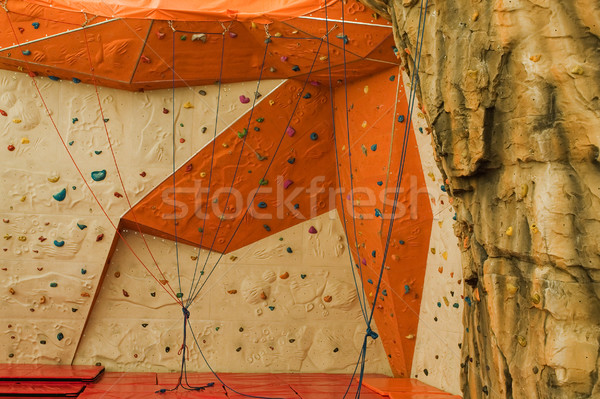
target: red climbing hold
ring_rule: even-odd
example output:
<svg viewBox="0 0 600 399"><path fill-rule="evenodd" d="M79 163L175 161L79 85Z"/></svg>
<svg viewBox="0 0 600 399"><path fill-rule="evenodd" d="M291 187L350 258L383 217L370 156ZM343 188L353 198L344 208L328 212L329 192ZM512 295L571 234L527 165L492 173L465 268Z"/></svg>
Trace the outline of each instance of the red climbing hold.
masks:
<svg viewBox="0 0 600 399"><path fill-rule="evenodd" d="M7 151L13 151L15 150L15 146L11 144L12 145L8 145L7 149L9 150Z"/></svg>
<svg viewBox="0 0 600 399"><path fill-rule="evenodd" d="M96 242L102 241L104 237L104 234L99 234L96 238Z"/></svg>
<svg viewBox="0 0 600 399"><path fill-rule="evenodd" d="M147 64L151 63L151 62L150 58L146 57L148 56L142 55L140 58L142 62Z"/></svg>
<svg viewBox="0 0 600 399"><path fill-rule="evenodd" d="M161 40L165 38L165 33L161 32L156 32L156 34L159 40Z"/></svg>
<svg viewBox="0 0 600 399"><path fill-rule="evenodd" d="M5 111L1 109L0 110L0 115L4 116L8 116L7 115L6 111Z"/></svg>
<svg viewBox="0 0 600 399"><path fill-rule="evenodd" d="M169 110L165 108L164 107L162 111L164 115L165 114L168 114L169 112Z"/></svg>
<svg viewBox="0 0 600 399"><path fill-rule="evenodd" d="M124 196L118 192L114 192L114 196L117 198L121 198Z"/></svg>
<svg viewBox="0 0 600 399"><path fill-rule="evenodd" d="M180 143L185 143L185 139L184 138L180 138L179 142L180 140Z"/></svg>
<svg viewBox="0 0 600 399"><path fill-rule="evenodd" d="M186 172L191 172L193 168L193 166L194 165L190 164L186 166Z"/></svg>
<svg viewBox="0 0 600 399"><path fill-rule="evenodd" d="M129 293L124 289L123 288L122 292L125 297L129 297Z"/></svg>
<svg viewBox="0 0 600 399"><path fill-rule="evenodd" d="M144 171L140 173L141 178L142 177L146 177L146 175L147 175L145 171Z"/></svg>

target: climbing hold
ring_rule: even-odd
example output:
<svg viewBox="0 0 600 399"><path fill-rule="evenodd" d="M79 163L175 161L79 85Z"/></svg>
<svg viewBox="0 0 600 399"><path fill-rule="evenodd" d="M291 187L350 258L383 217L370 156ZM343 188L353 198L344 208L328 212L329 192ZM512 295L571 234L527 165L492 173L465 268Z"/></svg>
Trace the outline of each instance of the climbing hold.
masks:
<svg viewBox="0 0 600 399"><path fill-rule="evenodd" d="M250 102L250 98L249 98L244 95L240 95L239 98L239 99L242 104L246 104Z"/></svg>
<svg viewBox="0 0 600 399"><path fill-rule="evenodd" d="M228 290L227 293L232 295L237 293L237 290Z"/></svg>
<svg viewBox="0 0 600 399"><path fill-rule="evenodd" d="M267 179L261 178L259 181L259 185L266 185L268 184L268 180Z"/></svg>
<svg viewBox="0 0 600 399"><path fill-rule="evenodd" d="M104 151L101 150L97 150L93 152L97 155L99 155Z"/></svg>
<svg viewBox="0 0 600 399"><path fill-rule="evenodd" d="M276 307L272 306L267 307L272 311L275 309L275 308Z"/></svg>
<svg viewBox="0 0 600 399"><path fill-rule="evenodd" d="M311 234L315 234L317 233L317 229L313 226L311 226L308 231Z"/></svg>
<svg viewBox="0 0 600 399"><path fill-rule="evenodd" d="M387 290L385 289L382 290L382 295L385 296L387 296Z"/></svg>
<svg viewBox="0 0 600 399"><path fill-rule="evenodd" d="M361 126L362 128L366 128L367 126L367 122L366 120L362 122Z"/></svg>
<svg viewBox="0 0 600 399"><path fill-rule="evenodd" d="M267 206L266 202L262 201L258 203L258 207L260 208L264 208L263 209L267 207Z"/></svg>
<svg viewBox="0 0 600 399"><path fill-rule="evenodd" d="M193 34L191 38L192 41L201 41L204 43L206 43L207 38L206 34L202 33L198 34Z"/></svg>
<svg viewBox="0 0 600 399"><path fill-rule="evenodd" d="M266 300L267 298L267 296L265 292L263 292L265 291L261 292L260 297L262 300Z"/></svg>
<svg viewBox="0 0 600 399"><path fill-rule="evenodd" d="M83 224L81 224L77 223L77 227L81 230L85 230L83 229L87 228L87 225Z"/></svg>
<svg viewBox="0 0 600 399"><path fill-rule="evenodd" d="M288 126L286 130L286 134L290 137L293 137L296 132L295 129L289 126Z"/></svg>
<svg viewBox="0 0 600 399"><path fill-rule="evenodd" d="M267 232L270 232L271 230L270 226L269 226L266 224L264 224L263 227Z"/></svg>
<svg viewBox="0 0 600 399"><path fill-rule="evenodd" d="M87 270L83 268L81 270L81 274L84 275L87 273Z"/></svg>
<svg viewBox="0 0 600 399"><path fill-rule="evenodd" d="M534 55L530 56L530 60L533 62L538 62L541 58L541 54L536 54L538 55Z"/></svg>
<svg viewBox="0 0 600 399"><path fill-rule="evenodd" d="M466 296L468 297L465 297L465 301L470 307L472 303L472 302L470 297Z"/></svg>
<svg viewBox="0 0 600 399"><path fill-rule="evenodd" d="M373 280L372 279L368 279L367 281L369 284L373 284Z"/></svg>
<svg viewBox="0 0 600 399"><path fill-rule="evenodd" d="M264 118L262 117L259 118L255 120L259 123L260 123L264 122Z"/></svg>
<svg viewBox="0 0 600 399"><path fill-rule="evenodd" d="M313 132L312 134L311 132L310 139L314 141L318 139L318 134L315 132Z"/></svg>
<svg viewBox="0 0 600 399"><path fill-rule="evenodd" d="M50 285L50 287L54 288L58 286L59 285L55 282L51 282Z"/></svg>
<svg viewBox="0 0 600 399"><path fill-rule="evenodd" d="M332 301L332 296L328 295L324 297L323 298L324 302L328 303Z"/></svg>
<svg viewBox="0 0 600 399"><path fill-rule="evenodd" d="M532 295L531 300L534 304L539 304L541 299L540 295L538 293L534 293L536 294Z"/></svg>
<svg viewBox="0 0 600 399"><path fill-rule="evenodd" d="M124 297L129 297L129 293L124 289L122 289L122 293Z"/></svg>
<svg viewBox="0 0 600 399"><path fill-rule="evenodd" d="M66 189L63 188L61 191L53 195L53 197L55 200L60 202L64 200L66 196Z"/></svg>
<svg viewBox="0 0 600 399"><path fill-rule="evenodd" d="M59 332L57 335L57 340L60 341L64 338L64 337L63 333Z"/></svg>
<svg viewBox="0 0 600 399"><path fill-rule="evenodd" d="M51 80L55 81L59 81L60 79L61 78L54 76L50 76L50 75L47 77Z"/></svg>
<svg viewBox="0 0 600 399"><path fill-rule="evenodd" d="M14 120L13 118L13 123L18 124L22 122L22 120L17 118L15 118Z"/></svg>
<svg viewBox="0 0 600 399"><path fill-rule="evenodd" d="M94 181L101 181L105 179L106 175L106 170L102 170L100 171L93 171L91 174L91 176Z"/></svg>
<svg viewBox="0 0 600 399"><path fill-rule="evenodd" d="M21 140L21 144L29 144L30 142L30 140L28 138L24 137Z"/></svg>
<svg viewBox="0 0 600 399"><path fill-rule="evenodd" d="M31 51L29 50L23 50L22 53L23 55L27 56L31 55Z"/></svg>
<svg viewBox="0 0 600 399"><path fill-rule="evenodd" d="M459 308L459 303L454 303L452 306L455 308Z"/></svg>
<svg viewBox="0 0 600 399"><path fill-rule="evenodd" d="M404 120L404 115L399 115L397 120L398 120L399 123L402 123Z"/></svg>
<svg viewBox="0 0 600 399"><path fill-rule="evenodd" d="M287 247L286 250L288 253L292 253L293 251L291 247Z"/></svg>
<svg viewBox="0 0 600 399"><path fill-rule="evenodd" d="M79 79L74 77L73 79L72 77L72 82L76 84L80 83L82 81Z"/></svg>
<svg viewBox="0 0 600 399"><path fill-rule="evenodd" d="M246 128L244 128L240 133L238 130L237 135L240 138L244 138L247 134L248 132Z"/></svg>
<svg viewBox="0 0 600 399"><path fill-rule="evenodd" d="M60 240L54 240L54 244L56 247L60 247L64 246L65 242L62 240L58 241Z"/></svg>
<svg viewBox="0 0 600 399"><path fill-rule="evenodd" d="M287 272L284 273L279 276L280 279L287 279L289 277L289 273Z"/></svg>
<svg viewBox="0 0 600 399"><path fill-rule="evenodd" d="M389 80L393 82L395 79L395 75L391 75L389 78Z"/></svg>
<svg viewBox="0 0 600 399"><path fill-rule="evenodd" d="M299 276L303 279L305 279L307 275L306 274L302 274Z"/></svg>
<svg viewBox="0 0 600 399"><path fill-rule="evenodd" d="M195 107L188 101L189 102L187 102L182 106L186 109L190 109Z"/></svg>
<svg viewBox="0 0 600 399"><path fill-rule="evenodd" d="M513 227L511 226L509 226L506 231L505 234L508 236L512 236L513 232Z"/></svg>
<svg viewBox="0 0 600 399"><path fill-rule="evenodd" d="M520 346L525 347L527 345L527 341L525 337L519 335L518 337L517 335L517 340Z"/></svg>
<svg viewBox="0 0 600 399"><path fill-rule="evenodd" d="M410 291L410 286L408 285L406 285L404 286L405 294L408 294Z"/></svg>
<svg viewBox="0 0 600 399"><path fill-rule="evenodd" d="M286 161L290 164L294 164L295 163L295 159L293 156L292 158L290 158Z"/></svg>
<svg viewBox="0 0 600 399"><path fill-rule="evenodd" d="M15 146L11 144L12 145L8 145L7 149L9 150L7 151L13 151L15 150Z"/></svg>
<svg viewBox="0 0 600 399"><path fill-rule="evenodd" d="M34 28L34 29L38 29L40 26L39 22L33 22L32 25Z"/></svg>
<svg viewBox="0 0 600 399"><path fill-rule="evenodd" d="M297 203L295 204L294 205L294 209L298 209L299 208L299 204Z"/></svg>
<svg viewBox="0 0 600 399"><path fill-rule="evenodd" d="M377 217L381 217L382 215L381 211L380 210L376 208L375 211L375 216Z"/></svg>
<svg viewBox="0 0 600 399"><path fill-rule="evenodd" d="M339 34L335 36L337 37L336 38L341 39L345 42L343 43L346 44L349 42L348 36L347 38L347 35Z"/></svg>
<svg viewBox="0 0 600 399"><path fill-rule="evenodd" d="M365 94L367 94L369 90L369 86L367 85L365 85L363 90Z"/></svg>
<svg viewBox="0 0 600 399"><path fill-rule="evenodd" d="M96 242L98 242L102 240L103 240L104 236L103 232L102 234L99 234L96 238Z"/></svg>
<svg viewBox="0 0 600 399"><path fill-rule="evenodd" d="M179 292L177 294L176 292L176 296L177 298L181 298L183 297L183 293Z"/></svg>
<svg viewBox="0 0 600 399"><path fill-rule="evenodd" d="M204 90L199 90L198 93L202 96L206 96L207 94L208 93Z"/></svg>
<svg viewBox="0 0 600 399"><path fill-rule="evenodd" d="M374 249L371 253L372 257L376 257L376 252Z"/></svg>
<svg viewBox="0 0 600 399"><path fill-rule="evenodd" d="M293 184L293 181L288 179L287 179L283 182L283 185L284 189L290 188L288 187Z"/></svg>
<svg viewBox="0 0 600 399"><path fill-rule="evenodd" d="M292 68L292 70L296 72L300 71L300 67L298 65L294 65Z"/></svg>

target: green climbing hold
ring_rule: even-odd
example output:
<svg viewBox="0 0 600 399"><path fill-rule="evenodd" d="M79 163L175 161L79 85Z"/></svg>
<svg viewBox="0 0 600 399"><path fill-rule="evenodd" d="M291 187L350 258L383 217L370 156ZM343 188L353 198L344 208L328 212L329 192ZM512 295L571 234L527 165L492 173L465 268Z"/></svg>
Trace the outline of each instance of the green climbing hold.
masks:
<svg viewBox="0 0 600 399"><path fill-rule="evenodd" d="M57 201L61 202L62 201L66 198L66 189L62 189L61 191L53 195L53 198Z"/></svg>
<svg viewBox="0 0 600 399"><path fill-rule="evenodd" d="M183 293L179 292L176 294L177 299L178 298L182 298L183 297Z"/></svg>
<svg viewBox="0 0 600 399"><path fill-rule="evenodd" d="M261 117L255 120L259 123L260 123L264 122L264 118Z"/></svg>
<svg viewBox="0 0 600 399"><path fill-rule="evenodd" d="M81 230L85 230L83 229L87 228L87 225L83 224L81 224L77 223L77 227Z"/></svg>
<svg viewBox="0 0 600 399"><path fill-rule="evenodd" d="M81 274L84 275L87 273L87 270L83 268L81 270Z"/></svg>
<svg viewBox="0 0 600 399"><path fill-rule="evenodd" d="M64 246L65 242L62 240L58 241L60 240L54 240L54 244L56 247L60 247Z"/></svg>
<svg viewBox="0 0 600 399"><path fill-rule="evenodd" d="M303 279L305 279L307 275L306 274L302 274L299 276Z"/></svg>
<svg viewBox="0 0 600 399"><path fill-rule="evenodd" d="M106 170L102 170L100 171L93 171L91 174L91 176L94 181L101 181L105 179L106 175Z"/></svg>
<svg viewBox="0 0 600 399"><path fill-rule="evenodd" d="M238 132L237 135L240 138L244 138L247 134L248 132L246 128L244 128L242 132Z"/></svg>
<svg viewBox="0 0 600 399"><path fill-rule="evenodd" d="M57 340L60 341L64 338L64 337L63 333L60 333L60 331L57 335Z"/></svg>
<svg viewBox="0 0 600 399"><path fill-rule="evenodd" d="M50 287L54 288L57 287L58 284L55 282L51 282L50 285Z"/></svg>
<svg viewBox="0 0 600 399"><path fill-rule="evenodd" d="M260 185L266 185L268 184L268 180L267 180L263 178L261 178L259 182Z"/></svg>

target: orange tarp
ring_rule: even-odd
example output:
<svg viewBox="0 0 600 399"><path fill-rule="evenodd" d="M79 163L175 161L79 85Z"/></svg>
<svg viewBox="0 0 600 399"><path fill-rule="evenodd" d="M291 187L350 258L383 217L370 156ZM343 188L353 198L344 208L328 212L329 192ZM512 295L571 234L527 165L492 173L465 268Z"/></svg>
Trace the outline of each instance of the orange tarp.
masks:
<svg viewBox="0 0 600 399"><path fill-rule="evenodd" d="M29 0L30 3L67 11L82 12L93 15L113 17L181 21L210 20L253 20L258 22L279 21L297 17L317 10L325 5L325 0L191 0ZM329 0L328 5L334 4L338 0Z"/></svg>

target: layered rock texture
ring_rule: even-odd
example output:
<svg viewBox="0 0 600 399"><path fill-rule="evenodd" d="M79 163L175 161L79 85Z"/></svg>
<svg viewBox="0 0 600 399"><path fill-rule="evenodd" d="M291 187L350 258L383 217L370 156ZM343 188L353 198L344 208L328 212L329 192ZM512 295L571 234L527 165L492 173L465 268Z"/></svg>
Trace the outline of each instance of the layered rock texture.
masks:
<svg viewBox="0 0 600 399"><path fill-rule="evenodd" d="M473 306L467 306L464 315L465 333L462 348L462 387L465 398L600 398L599 368L600 306L600 221L600 109L599 94L600 72L600 3L592 0L560 1L556 0L438 1L429 0L417 93L430 122L433 147L458 213L455 230L462 253L466 297L473 297ZM418 0L362 0L394 23L397 46L408 70L413 75L420 7Z"/></svg>

